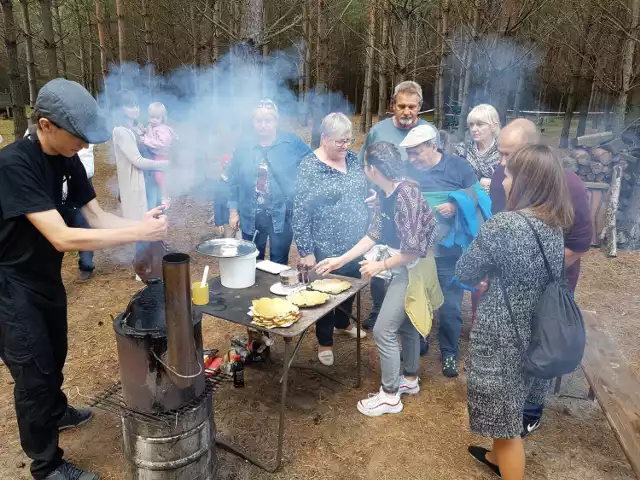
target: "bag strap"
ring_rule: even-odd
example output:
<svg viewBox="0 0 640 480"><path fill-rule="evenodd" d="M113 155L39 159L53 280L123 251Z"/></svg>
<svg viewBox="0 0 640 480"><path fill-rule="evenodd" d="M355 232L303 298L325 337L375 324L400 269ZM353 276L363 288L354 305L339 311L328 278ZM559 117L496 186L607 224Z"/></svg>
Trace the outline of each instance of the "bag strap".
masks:
<svg viewBox="0 0 640 480"><path fill-rule="evenodd" d="M540 239L539 235L533 226L532 222L530 220L527 216L520 212L515 212L524 219L533 233L537 243L540 251L542 254L547 272L550 279L550 283L555 281L555 277L553 273L549 263Z"/></svg>
<svg viewBox="0 0 640 480"><path fill-rule="evenodd" d="M521 336L515 321L515 319L506 289L503 283L502 274L502 270L496 261L491 251L485 247L479 236L474 240L480 248L491 258L492 262L495 267L496 275L504 300L509 316L509 320L514 331L515 332L517 341L521 350L524 351L524 344Z"/></svg>
<svg viewBox="0 0 640 480"><path fill-rule="evenodd" d="M502 277L500 276L498 283L499 283L503 296L508 312L510 322L514 331L516 335L517 341L521 350L524 351L524 345L517 326L515 320L511 306L505 286L504 286Z"/></svg>

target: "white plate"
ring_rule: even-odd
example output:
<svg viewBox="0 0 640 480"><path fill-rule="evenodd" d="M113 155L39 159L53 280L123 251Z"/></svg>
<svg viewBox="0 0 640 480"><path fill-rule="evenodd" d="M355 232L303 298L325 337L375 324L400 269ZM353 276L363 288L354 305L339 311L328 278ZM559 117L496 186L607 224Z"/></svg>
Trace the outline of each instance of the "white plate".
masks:
<svg viewBox="0 0 640 480"><path fill-rule="evenodd" d="M305 288L304 286L285 287L279 282L274 284L270 288L271 293L276 295L285 296L296 292Z"/></svg>
<svg viewBox="0 0 640 480"><path fill-rule="evenodd" d="M287 265L284 265L269 261L270 260L264 260L256 263L256 268L269 273L277 275L286 270L289 270L291 267Z"/></svg>

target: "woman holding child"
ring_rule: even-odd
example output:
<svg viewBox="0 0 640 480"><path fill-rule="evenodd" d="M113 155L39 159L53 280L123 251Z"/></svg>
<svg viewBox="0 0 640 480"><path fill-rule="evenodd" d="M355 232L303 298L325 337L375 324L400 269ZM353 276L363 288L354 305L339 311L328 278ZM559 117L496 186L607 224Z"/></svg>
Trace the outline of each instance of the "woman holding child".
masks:
<svg viewBox="0 0 640 480"><path fill-rule="evenodd" d="M165 160L155 160L143 157L138 146L138 136L144 131L138 122L140 112L137 99L132 93L124 91L120 95L120 103L119 120L112 133L113 143L113 151L115 156L119 189L123 215L127 219L140 220L147 211L157 205L148 206L144 172L161 172L167 169L169 163Z"/></svg>
<svg viewBox="0 0 640 480"><path fill-rule="evenodd" d="M124 91L119 96L119 120L112 133L113 145L113 152L115 157L120 198L123 217L132 220L140 220L148 210L157 206L149 203L145 181L145 172L161 172L167 169L169 163L165 160L153 160L142 156L138 144L138 136L142 134L144 130L138 122L139 110L137 99L132 93ZM137 274L137 278L144 280L158 274L158 270L161 266L155 257L162 253L161 244L157 242L150 245L146 242L137 242L136 247L136 255L134 261L134 268Z"/></svg>
<svg viewBox="0 0 640 480"><path fill-rule="evenodd" d="M364 169L366 175L382 192L378 209L366 235L351 249L339 257L326 258L317 265L316 271L321 274L327 274L362 256L378 244L383 245L389 255L387 259L380 261L361 261L360 275L367 280L385 271L391 272L391 281L373 332L374 340L378 348L382 376L381 387L378 393L358 402L357 409L366 416L378 416L388 413L400 413L403 408L401 394L417 394L420 390L418 374L419 366L420 336L425 337L430 331L433 312L443 304L443 298L438 281L435 262L430 250L436 239L436 219L428 205L423 199L418 184L405 179L403 162L397 147L389 142L378 142L368 147L365 154ZM398 340L398 335L402 346L402 359Z"/></svg>
<svg viewBox="0 0 640 480"><path fill-rule="evenodd" d="M507 159L503 184L507 195L507 212L497 214L482 225L478 236L456 264L456 277L463 283L475 285L488 274L488 289L480 301L477 319L471 330L469 347L468 386L468 407L471 429L476 434L494 439L491 451L478 446L469 447L470 454L506 480L523 480L525 470L525 453L521 436L524 406L532 379L524 375L522 359L531 337L531 319L544 289L550 280L545 265L545 255L555 277L561 278L564 267L564 249L563 230L572 225L573 213L570 196L561 163L547 146L533 145L517 152Z"/></svg>

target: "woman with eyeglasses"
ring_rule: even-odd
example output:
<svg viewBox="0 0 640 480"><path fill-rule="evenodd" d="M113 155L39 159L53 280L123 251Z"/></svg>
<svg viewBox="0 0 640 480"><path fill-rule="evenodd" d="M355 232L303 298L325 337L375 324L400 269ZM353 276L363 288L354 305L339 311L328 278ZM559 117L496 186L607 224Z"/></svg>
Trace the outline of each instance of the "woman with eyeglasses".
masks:
<svg viewBox="0 0 640 480"><path fill-rule="evenodd" d="M303 159L298 172L293 217L293 228L301 265L310 268L315 267L316 263L330 257L340 256L352 248L366 232L368 224L368 210L365 201L367 193L367 184L365 176L356 154L349 149L353 144L352 123L343 113L331 113L324 118L320 126L321 134L320 146ZM329 366L334 364L333 343L334 327L353 338L357 338L357 329L346 313L336 310L333 314L327 315L316 324L316 334L318 342L318 359L323 364ZM359 264L353 260L336 270L336 274L359 278ZM353 297L341 305L344 311L351 312ZM361 330L361 339L367 335Z"/></svg>
<svg viewBox="0 0 640 480"><path fill-rule="evenodd" d="M287 265L293 236L291 224L295 179L300 162L310 151L309 147L295 134L282 131L278 127L279 112L274 102L270 100L262 100L256 107L253 113L253 131L239 141L229 167L228 174L230 226L236 231L240 229L245 240L251 240L257 229L255 242L259 252L258 260L264 259L267 242L269 239L270 261Z"/></svg>
<svg viewBox="0 0 640 480"><path fill-rule="evenodd" d="M337 257L327 258L317 264L316 271L322 275L337 270L359 258L378 244L389 253L389 258L379 261L360 261L360 273L363 278L369 279L383 272L390 272L391 280L372 334L380 356L381 386L378 393L358 402L357 407L362 414L369 416L398 413L403 409L401 394L412 395L419 393L420 338L428 335L431 325L433 311L439 308L444 301L438 280L435 261L431 249L436 239L437 222L434 214L422 196L419 185L414 181L406 179L403 160L397 146L389 142L378 142L368 146L365 152L364 170L367 178L382 191L375 216L366 234L349 250Z"/></svg>

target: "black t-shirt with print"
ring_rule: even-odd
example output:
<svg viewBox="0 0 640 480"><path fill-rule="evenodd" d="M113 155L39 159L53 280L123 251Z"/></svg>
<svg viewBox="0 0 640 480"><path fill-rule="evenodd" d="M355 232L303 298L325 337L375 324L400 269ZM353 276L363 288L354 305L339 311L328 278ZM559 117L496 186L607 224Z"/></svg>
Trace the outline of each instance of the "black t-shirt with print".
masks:
<svg viewBox="0 0 640 480"><path fill-rule="evenodd" d="M37 139L26 138L17 141L0 150L0 283L4 280L12 280L34 291L43 293L62 287L61 268L63 253L57 251L54 247L33 225L27 218L27 214L57 209L64 219L68 210L72 208L80 208L95 198L95 192L87 178L85 170L77 155L70 157L44 155Z"/></svg>

